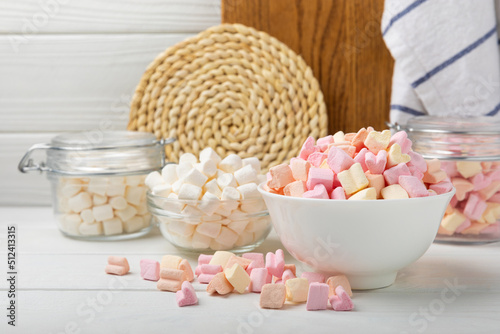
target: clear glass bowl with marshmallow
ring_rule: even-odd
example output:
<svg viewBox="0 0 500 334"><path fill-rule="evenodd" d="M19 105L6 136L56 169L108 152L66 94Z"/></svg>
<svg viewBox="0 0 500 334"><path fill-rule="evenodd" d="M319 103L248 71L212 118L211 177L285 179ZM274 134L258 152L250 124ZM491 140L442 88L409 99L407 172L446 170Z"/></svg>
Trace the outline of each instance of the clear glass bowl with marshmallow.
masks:
<svg viewBox="0 0 500 334"><path fill-rule="evenodd" d="M200 154L199 158L187 152L181 156L178 164L168 164L159 172L150 173L144 181L150 190L147 194L147 206L165 238L177 247L187 251L202 252L209 250L230 250L236 252L246 252L260 245L271 231L270 217L262 197L257 188L259 183L265 181L265 176L260 174L260 161L256 158L241 158L233 153L222 159L212 148L206 148Z"/></svg>

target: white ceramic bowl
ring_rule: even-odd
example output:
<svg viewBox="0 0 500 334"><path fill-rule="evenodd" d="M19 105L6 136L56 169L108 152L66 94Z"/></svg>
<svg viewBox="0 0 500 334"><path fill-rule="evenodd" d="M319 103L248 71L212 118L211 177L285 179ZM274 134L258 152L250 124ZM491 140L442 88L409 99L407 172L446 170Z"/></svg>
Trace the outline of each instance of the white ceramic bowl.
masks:
<svg viewBox="0 0 500 334"><path fill-rule="evenodd" d="M454 194L455 189L448 193L429 197L394 200L353 201L297 198L273 194L263 190L261 185L258 189L262 194L270 214L273 225L284 246L293 257L325 275L346 274L353 289L368 289L379 288L391 285L395 280L398 270L414 262L424 254L434 240L447 205Z"/></svg>

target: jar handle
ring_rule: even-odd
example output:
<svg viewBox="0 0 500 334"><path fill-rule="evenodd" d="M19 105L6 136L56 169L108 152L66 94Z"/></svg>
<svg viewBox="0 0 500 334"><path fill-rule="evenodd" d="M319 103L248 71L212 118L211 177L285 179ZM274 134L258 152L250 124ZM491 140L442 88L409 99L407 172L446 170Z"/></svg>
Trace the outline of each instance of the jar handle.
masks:
<svg viewBox="0 0 500 334"><path fill-rule="evenodd" d="M25 173L32 171L38 171L42 172L46 171L50 171L50 170L43 161L39 163L34 163L32 158L29 158L33 152L37 150L46 150L52 147L48 144L42 143L40 144L36 144L29 148L19 163L18 168L20 172Z"/></svg>
<svg viewBox="0 0 500 334"><path fill-rule="evenodd" d="M157 141L159 144L163 146L171 144L176 141L176 138L172 137L168 137L170 138L163 138Z"/></svg>

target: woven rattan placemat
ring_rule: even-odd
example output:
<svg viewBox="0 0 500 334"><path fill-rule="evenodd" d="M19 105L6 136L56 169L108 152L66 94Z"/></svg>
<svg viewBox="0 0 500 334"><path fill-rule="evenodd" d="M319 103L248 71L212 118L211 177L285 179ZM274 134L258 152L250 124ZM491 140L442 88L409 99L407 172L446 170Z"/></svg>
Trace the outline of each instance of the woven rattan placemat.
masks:
<svg viewBox="0 0 500 334"><path fill-rule="evenodd" d="M187 152L198 154L204 147L211 146L222 156L235 152L242 157L257 156L265 169L287 161L298 154L302 144L308 136L318 137L326 135L328 122L326 108L318 82L304 60L283 43L265 33L240 24L222 24L208 29L195 36L169 48L158 56L148 67L135 91L132 102L128 129L152 132L159 138L176 137L177 141L165 149L168 161L177 162L180 154Z"/></svg>

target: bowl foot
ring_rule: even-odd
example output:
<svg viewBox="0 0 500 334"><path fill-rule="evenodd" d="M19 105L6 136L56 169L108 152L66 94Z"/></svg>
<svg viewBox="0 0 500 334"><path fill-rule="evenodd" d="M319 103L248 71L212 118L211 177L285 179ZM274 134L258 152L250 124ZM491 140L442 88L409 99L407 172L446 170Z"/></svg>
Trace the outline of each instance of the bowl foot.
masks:
<svg viewBox="0 0 500 334"><path fill-rule="evenodd" d="M350 284L352 289L361 290L374 289L386 287L392 285L395 281L397 272L393 272L384 274L376 275L347 275Z"/></svg>

